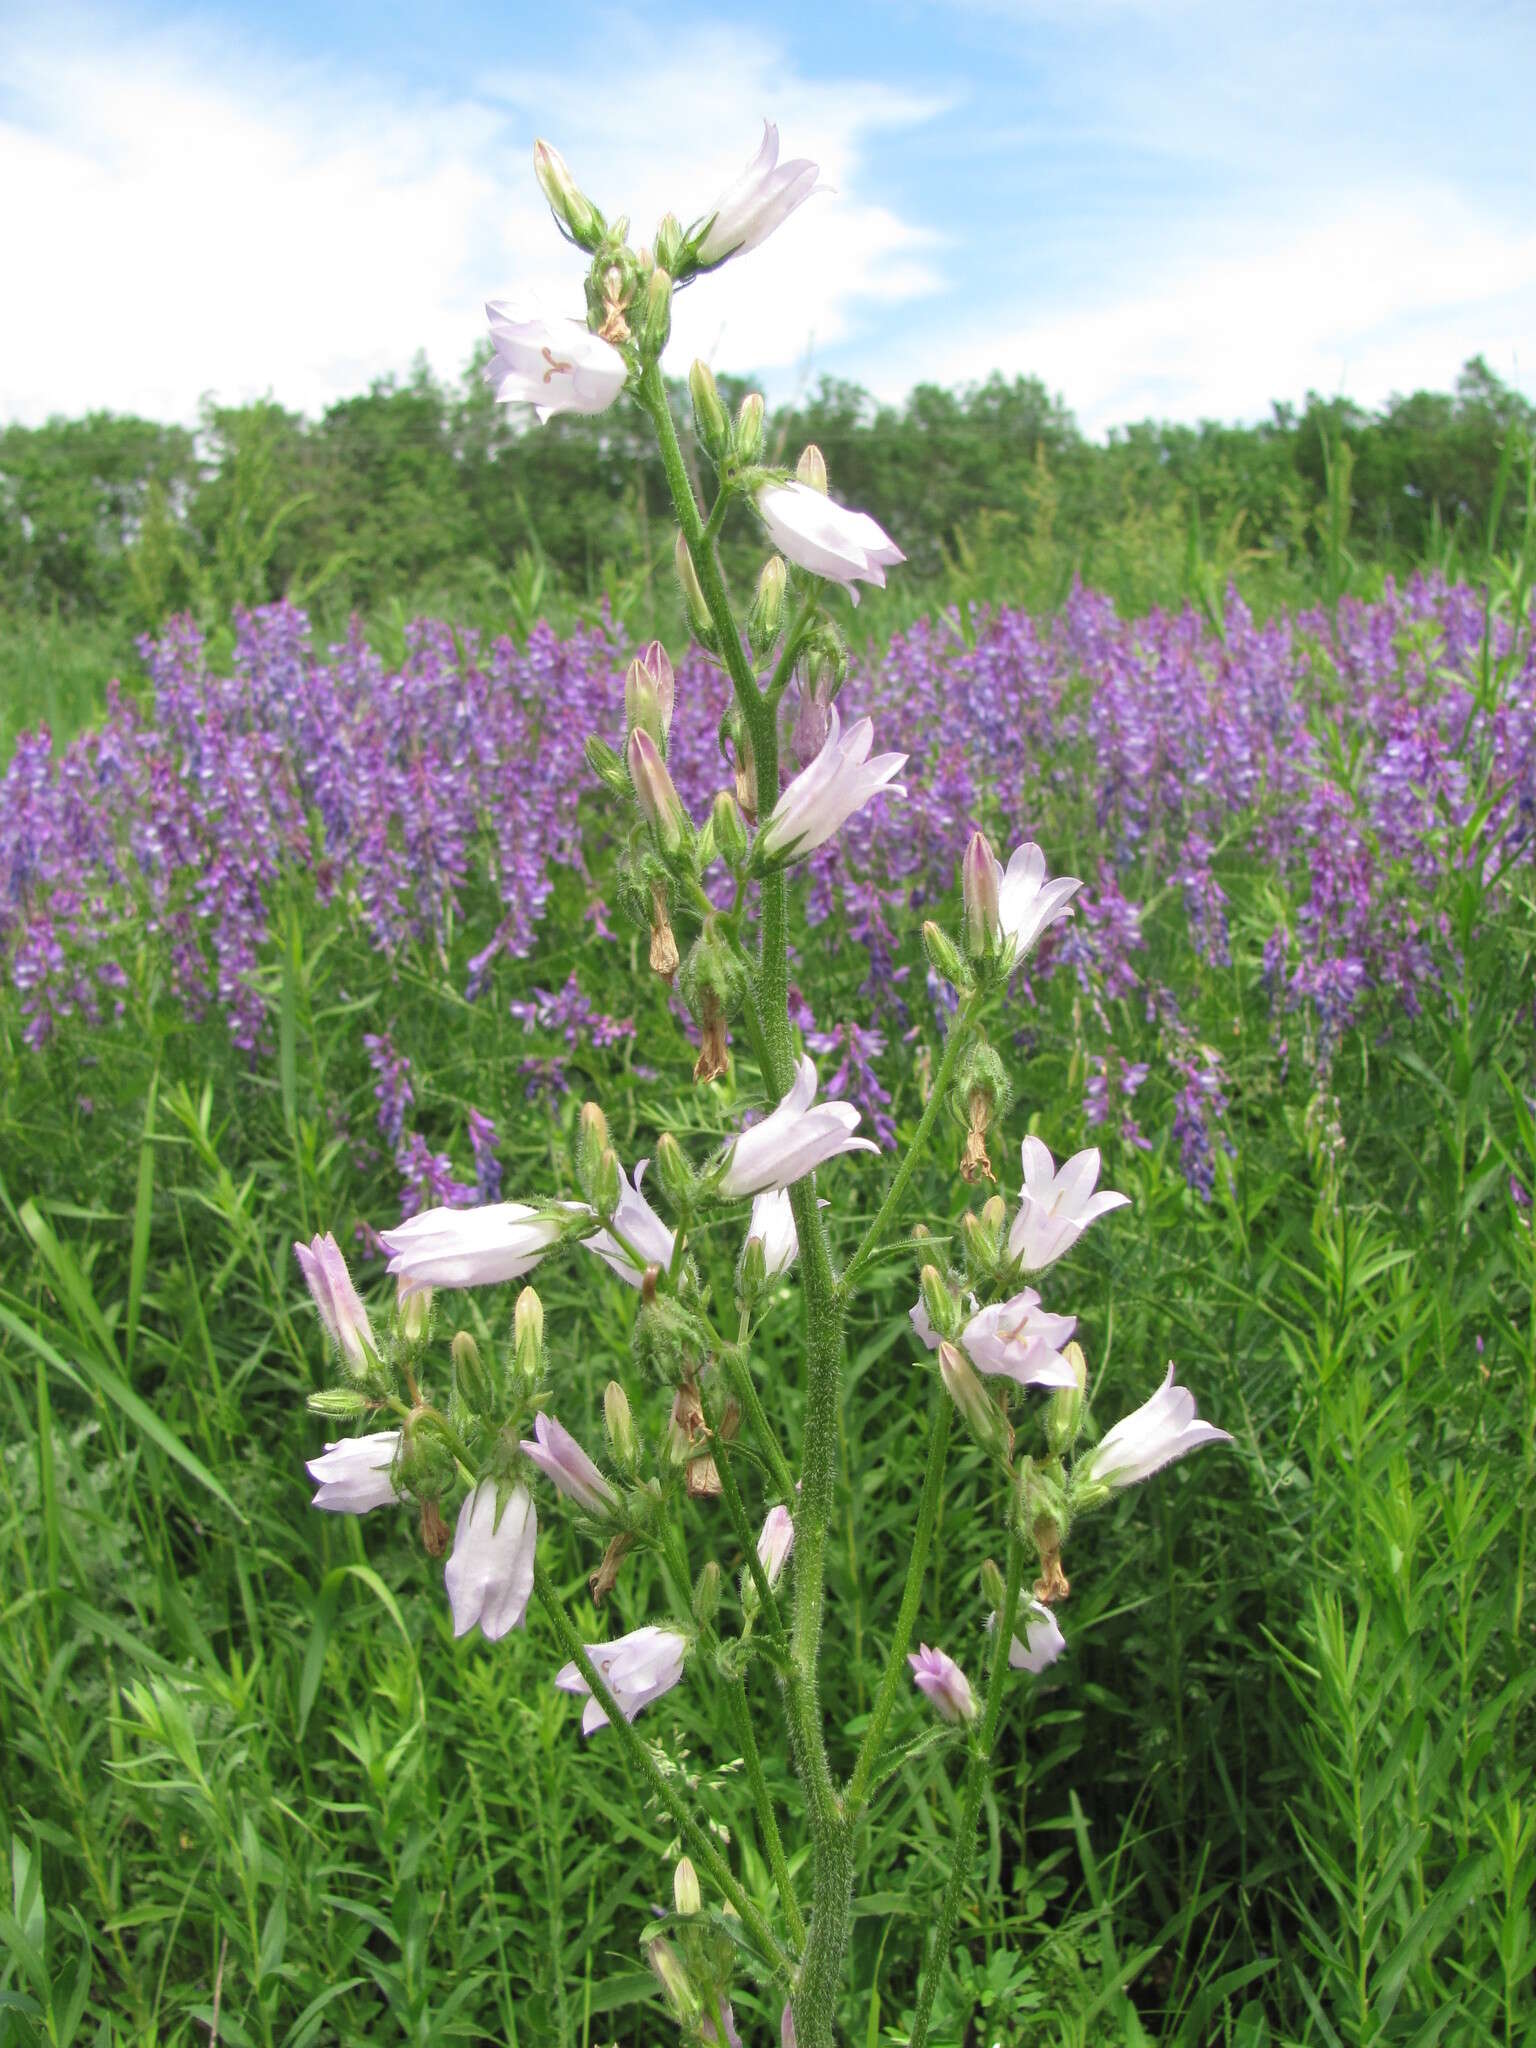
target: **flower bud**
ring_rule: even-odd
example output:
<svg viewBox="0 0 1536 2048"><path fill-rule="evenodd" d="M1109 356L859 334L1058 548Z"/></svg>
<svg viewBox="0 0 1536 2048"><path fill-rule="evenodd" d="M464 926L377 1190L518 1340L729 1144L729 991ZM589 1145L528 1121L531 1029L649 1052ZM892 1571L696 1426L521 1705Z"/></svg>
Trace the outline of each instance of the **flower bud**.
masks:
<svg viewBox="0 0 1536 2048"><path fill-rule="evenodd" d="M925 949L930 962L938 976L962 994L969 994L972 985L971 978L959 949L937 923L929 919L923 924L922 933Z"/></svg>
<svg viewBox="0 0 1536 2048"><path fill-rule="evenodd" d="M1000 1233L989 1229L985 1217L985 1211L980 1215L968 1211L961 1221L961 1232L965 1248L967 1264L973 1277L979 1280L990 1275L997 1265L1001 1250Z"/></svg>
<svg viewBox="0 0 1536 2048"><path fill-rule="evenodd" d="M589 1101L583 1105L579 1120L576 1153L576 1167L578 1183L589 1203L596 1207L594 1191L603 1156L610 1148L609 1131L604 1113L596 1102Z"/></svg>
<svg viewBox="0 0 1536 2048"><path fill-rule="evenodd" d="M952 1339L959 1335L960 1317L953 1295L938 1268L929 1263L923 1267L920 1276L920 1286L923 1304L932 1331L938 1339Z"/></svg>
<svg viewBox="0 0 1536 2048"><path fill-rule="evenodd" d="M975 958L982 958L995 949L1000 935L1000 867L985 836L976 831L969 842L962 863L962 890L967 951Z"/></svg>
<svg viewBox="0 0 1536 2048"><path fill-rule="evenodd" d="M765 1246L761 1237L750 1236L744 1246L737 1280L738 1292L743 1302L749 1304L756 1300L765 1287L767 1279Z"/></svg>
<svg viewBox="0 0 1536 2048"><path fill-rule="evenodd" d="M695 1584L692 1605L693 1617L702 1628L710 1623L719 1609L721 1599L723 1578L721 1568L716 1560L710 1559L704 1565Z"/></svg>
<svg viewBox="0 0 1536 2048"><path fill-rule="evenodd" d="M417 1347L425 1340L428 1331L433 1290L428 1286L406 1294L402 1283L397 1312L397 1328L400 1340L410 1347Z"/></svg>
<svg viewBox="0 0 1536 2048"><path fill-rule="evenodd" d="M1057 1458L1071 1450L1081 1430L1085 1404L1086 1382L1086 1359L1080 1345L1074 1341L1067 1344L1062 1354L1076 1376L1076 1389L1059 1388L1052 1393L1046 1405L1045 1424L1048 1446Z"/></svg>
<svg viewBox="0 0 1536 2048"><path fill-rule="evenodd" d="M689 822L672 780L651 736L638 726L630 734L627 756L631 780L642 812L665 856L675 858L684 847Z"/></svg>
<svg viewBox="0 0 1536 2048"><path fill-rule="evenodd" d="M657 1141L655 1151L656 1174L672 1208L686 1215L695 1201L697 1192L697 1178L677 1138L671 1132L663 1132Z"/></svg>
<svg viewBox="0 0 1536 2048"><path fill-rule="evenodd" d="M625 680L625 712L627 730L639 728L647 732L661 750L665 752L674 706L675 682L672 664L660 642L653 641L629 663Z"/></svg>
<svg viewBox="0 0 1536 2048"><path fill-rule="evenodd" d="M796 480L826 496L828 489L828 478L824 456L815 443L806 445L796 465Z"/></svg>
<svg viewBox="0 0 1536 2048"><path fill-rule="evenodd" d="M685 537L680 530L675 545L675 563L691 631L705 648L714 651L717 647L717 637Z"/></svg>
<svg viewBox="0 0 1536 2048"><path fill-rule="evenodd" d="M450 1348L456 1390L460 1398L473 1413L490 1416L497 1404L492 1383L474 1338L469 1332L460 1330L453 1337Z"/></svg>
<svg viewBox="0 0 1536 2048"><path fill-rule="evenodd" d="M697 2021L702 2012L702 2003L674 1946L663 1937L650 1934L642 1940L647 1963L660 1982L666 2001L674 2017L681 2022Z"/></svg>
<svg viewBox="0 0 1536 2048"><path fill-rule="evenodd" d="M993 1559L987 1558L982 1563L980 1574L983 1601L988 1610L995 1613L1001 1613L1006 1599L1006 1585L1003 1573Z"/></svg>
<svg viewBox="0 0 1536 2048"><path fill-rule="evenodd" d="M603 216L578 188L559 152L542 140L537 140L534 149L534 166L538 182L559 226L580 246L589 251L595 250L606 232Z"/></svg>
<svg viewBox="0 0 1536 2048"><path fill-rule="evenodd" d="M638 1449L629 1402L622 1386L612 1379L606 1386L604 1394L604 1413L608 1441L615 1464L626 1474L632 1474L638 1459Z"/></svg>
<svg viewBox="0 0 1536 2048"><path fill-rule="evenodd" d="M696 359L690 369L688 379L697 437L712 461L718 466L729 452L731 433L729 417L721 400L713 373L703 361Z"/></svg>
<svg viewBox="0 0 1536 2048"><path fill-rule="evenodd" d="M627 797L630 790L629 779L622 760L618 753L595 735L589 735L584 744L585 759L593 774L614 794Z"/></svg>
<svg viewBox="0 0 1536 2048"><path fill-rule="evenodd" d="M787 564L781 555L772 555L761 572L748 618L747 629L750 648L756 661L764 660L777 641L783 626L787 584Z"/></svg>
<svg viewBox="0 0 1536 2048"><path fill-rule="evenodd" d="M722 790L716 796L711 817L715 847L731 868L738 868L746 860L749 844L745 824L734 796L731 792Z"/></svg>
<svg viewBox="0 0 1536 2048"><path fill-rule="evenodd" d="M519 1376L530 1386L537 1384L542 1375L542 1359L544 1316L541 1300L534 1288L530 1286L520 1290L514 1313L514 1335L516 1351L516 1366Z"/></svg>
<svg viewBox="0 0 1536 2048"><path fill-rule="evenodd" d="M375 1405L368 1397L353 1389L336 1388L312 1393L307 1398L306 1406L310 1412L333 1420L356 1420L371 1412Z"/></svg>
<svg viewBox="0 0 1536 2048"><path fill-rule="evenodd" d="M938 1346L939 1369L945 1387L975 1440L987 1453L1006 1460L1011 1451L1011 1430L974 1369L955 1344L945 1341Z"/></svg>
<svg viewBox="0 0 1536 2048"><path fill-rule="evenodd" d="M733 438L733 449L737 462L743 466L751 466L757 462L763 445L764 431L765 403L761 393L752 392L743 399L737 413Z"/></svg>
<svg viewBox="0 0 1536 2048"><path fill-rule="evenodd" d="M673 279L666 269L658 266L650 272L636 316L635 333L643 354L652 360L663 352L670 334Z"/></svg>
<svg viewBox="0 0 1536 2048"><path fill-rule="evenodd" d="M995 1194L984 1203L980 1213L982 1221L988 1232L997 1236L1000 1241L1007 1214L1007 1206L1002 1194Z"/></svg>
<svg viewBox="0 0 1536 2048"><path fill-rule="evenodd" d="M675 278L678 274L685 237L681 224L674 214L668 212L658 224L653 241L656 264Z"/></svg>
<svg viewBox="0 0 1536 2048"><path fill-rule="evenodd" d="M701 1890L695 1869L690 1859L685 1855L679 1860L674 1873L674 1907L677 1914L684 1917L698 1914L702 1909Z"/></svg>
<svg viewBox="0 0 1536 2048"><path fill-rule="evenodd" d="M622 1169L616 1151L609 1146L601 1156L594 1179L592 1206L604 1220L611 1218L619 1205L623 1189Z"/></svg>

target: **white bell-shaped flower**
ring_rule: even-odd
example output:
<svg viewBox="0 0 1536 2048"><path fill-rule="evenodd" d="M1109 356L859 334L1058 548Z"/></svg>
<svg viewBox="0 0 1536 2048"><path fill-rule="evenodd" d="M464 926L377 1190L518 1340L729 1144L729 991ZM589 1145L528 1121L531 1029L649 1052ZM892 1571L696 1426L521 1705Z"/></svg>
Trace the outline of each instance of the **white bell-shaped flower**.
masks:
<svg viewBox="0 0 1536 2048"><path fill-rule="evenodd" d="M564 411L598 414L614 403L627 381L628 367L619 351L578 320L547 317L530 302L488 302L487 311L495 353L484 374L500 403L531 405L541 423Z"/></svg>
<svg viewBox="0 0 1536 2048"><path fill-rule="evenodd" d="M1023 1139L1022 1156L1024 1183L1020 1207L1010 1230L1008 1244L1011 1259L1029 1273L1045 1269L1070 1249L1094 1220L1128 1203L1130 1198L1113 1190L1094 1192L1101 1165L1101 1154L1095 1146L1076 1153L1057 1170L1050 1151L1039 1138L1032 1136Z"/></svg>
<svg viewBox="0 0 1536 2048"><path fill-rule="evenodd" d="M846 820L884 789L905 796L905 788L894 781L908 757L895 752L868 758L874 732L871 719L861 719L843 735L836 706L832 706L827 741L815 759L783 791L757 839L762 856L776 860L796 859L813 851L835 835Z"/></svg>
<svg viewBox="0 0 1536 2048"><path fill-rule="evenodd" d="M817 1077L813 1061L807 1054L799 1061L795 1081L772 1113L734 1139L718 1183L719 1194L729 1199L787 1187L834 1156L853 1150L880 1151L874 1141L853 1135L861 1117L858 1110L842 1100L815 1105Z"/></svg>
<svg viewBox="0 0 1536 2048"><path fill-rule="evenodd" d="M870 515L837 503L812 485L796 480L760 485L753 498L772 543L788 560L809 573L843 584L855 605L860 600L856 584L862 581L884 588L886 568L905 562L904 553Z"/></svg>
<svg viewBox="0 0 1536 2048"><path fill-rule="evenodd" d="M523 1622L533 1585L537 1520L531 1496L523 1486L515 1486L498 1512L498 1491L493 1481L482 1481L466 1498L459 1512L452 1551L444 1571L455 1636L462 1636L478 1624L486 1639L495 1641Z"/></svg>

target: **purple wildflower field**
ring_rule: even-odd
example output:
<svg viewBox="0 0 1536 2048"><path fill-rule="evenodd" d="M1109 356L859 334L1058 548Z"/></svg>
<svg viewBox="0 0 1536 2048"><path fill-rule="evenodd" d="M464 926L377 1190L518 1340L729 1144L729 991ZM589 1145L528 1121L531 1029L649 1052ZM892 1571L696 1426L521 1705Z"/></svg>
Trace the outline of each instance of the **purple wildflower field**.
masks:
<svg viewBox="0 0 1536 2048"><path fill-rule="evenodd" d="M1184 1018L1185 990L1149 962L1144 924L1180 905L1189 946L1205 971L1233 970L1232 889L1244 890L1251 959L1271 1002L1273 1058L1327 1071L1344 1031L1373 1005L1383 1023L1432 1001L1458 965L1446 887L1462 869L1497 889L1530 863L1536 829L1536 652L1470 588L1421 577L1379 599L1258 625L1233 595L1217 630L1193 610L1123 622L1107 600L1080 588L1055 620L998 611L965 643L948 616L918 625L849 675L844 716L873 715L878 745L908 751L907 798L874 802L813 858L809 914L860 949L859 1023L825 1015L818 990L802 993L798 1021L832 1091L856 1100L883 1142L894 1136L885 1054L929 1027L940 993L915 942L920 917L953 897L958 851L978 825L1004 847L1031 837L1086 884L1076 917L1049 937L1025 970L1033 992L1062 977L1075 989L1084 1118L1146 1146L1134 1101L1147 1079L1146 1024L1173 1085L1173 1134L1188 1181L1208 1193L1227 1096L1221 1057ZM150 986L192 1020L219 1013L235 1046L256 1062L272 1049L272 909L279 882L303 876L318 903L392 959L420 948L484 1002L498 956L539 966L545 914L562 873L576 878L597 944L624 922L604 901L607 812L582 754L586 732L622 733L625 645L600 628L489 645L430 620L411 627L405 664L393 671L360 639L317 650L302 612L280 605L242 616L229 674L212 673L196 628L179 621L145 651L152 690L141 703L116 690L104 721L60 750L43 728L22 737L0 783L0 961L24 1043L43 1059L68 1029L127 1017L133 986ZM382 1031L368 1036L382 1131L400 1159L406 1201L493 1199L499 1173L488 1120L471 1129L475 1185L406 1128L410 1065ZM526 987L512 1013L542 1049L525 1064L529 1096L563 1092L566 1055L579 1041L600 1050L635 1034L633 1020L606 1016L573 974L562 988ZM728 777L716 737L728 690L720 670L696 652L680 668L670 768L696 817Z"/></svg>

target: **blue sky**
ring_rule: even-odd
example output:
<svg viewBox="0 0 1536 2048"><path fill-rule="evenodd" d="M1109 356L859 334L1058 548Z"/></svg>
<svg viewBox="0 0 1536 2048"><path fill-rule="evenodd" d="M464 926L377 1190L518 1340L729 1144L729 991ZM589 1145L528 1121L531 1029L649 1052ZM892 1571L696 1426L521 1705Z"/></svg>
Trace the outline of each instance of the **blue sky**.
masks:
<svg viewBox="0 0 1536 2048"><path fill-rule="evenodd" d="M1471 353L1536 397L1536 228L1528 95L1536 59L1536 6L1454 4L1244 6L1225 0L1002 0L731 9L245 4L0 10L0 189L26 198L0 211L0 417L29 419L101 406L191 420L204 392L234 401L267 392L310 413L426 353L439 373L457 374L481 331L481 301L522 287L576 311L578 262L552 232L528 167L533 136L547 134L608 212L630 211L641 239L664 208L701 213L776 119L785 155L815 157L830 185L760 251L685 295L667 365L681 373L695 352L783 397L830 373L896 399L922 379L959 384L996 370L1040 375L1093 433L1142 416L1252 418L1313 388L1379 403L1395 390L1447 386Z"/></svg>

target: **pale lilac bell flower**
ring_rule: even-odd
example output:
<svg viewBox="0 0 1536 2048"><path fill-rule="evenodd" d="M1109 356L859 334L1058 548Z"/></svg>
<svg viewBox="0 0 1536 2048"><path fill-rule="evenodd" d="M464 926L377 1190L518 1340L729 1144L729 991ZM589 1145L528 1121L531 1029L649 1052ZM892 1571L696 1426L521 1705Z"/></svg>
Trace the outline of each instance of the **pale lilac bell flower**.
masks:
<svg viewBox="0 0 1536 2048"><path fill-rule="evenodd" d="M296 1241L293 1248L325 1329L337 1343L349 1365L359 1372L366 1370L377 1348L365 1307L357 1294L344 1258L332 1233L314 1237L309 1246Z"/></svg>
<svg viewBox="0 0 1536 2048"><path fill-rule="evenodd" d="M756 248L807 198L815 187L819 169L811 160L797 159L778 164L779 139L776 124L765 121L763 139L756 155L714 205L707 230L698 246L697 261L701 268L713 268L730 257Z"/></svg>
<svg viewBox="0 0 1536 2048"><path fill-rule="evenodd" d="M626 1720L631 1721L647 1705L677 1684L682 1676L688 1640L677 1631L649 1624L610 1642L586 1645L586 1653L613 1695ZM609 1718L573 1661L563 1666L553 1681L560 1690L588 1698L581 1723L584 1736L606 1726Z"/></svg>
<svg viewBox="0 0 1536 2048"><path fill-rule="evenodd" d="M307 1462L306 1471L318 1484L311 1505L334 1512L359 1513L402 1500L391 1475L402 1437L398 1430L373 1432L328 1443L322 1455Z"/></svg>
<svg viewBox="0 0 1536 2048"><path fill-rule="evenodd" d="M1066 1647L1066 1639L1051 1609L1038 1600L1031 1600L1027 1609L1024 1641L1016 1635L1010 1640L1009 1666L1038 1675L1057 1660Z"/></svg>
<svg viewBox="0 0 1536 2048"><path fill-rule="evenodd" d="M583 1247L599 1256L621 1280L637 1288L641 1286L648 1266L655 1265L669 1270L674 1253L675 1233L663 1222L640 1191L649 1160L638 1161L632 1184L620 1166L621 1195L613 1217L611 1230L606 1226L590 1237L581 1239Z"/></svg>
<svg viewBox="0 0 1536 2048"><path fill-rule="evenodd" d="M464 1209L441 1207L426 1210L379 1236L390 1257L388 1271L398 1278L402 1299L427 1287L466 1288L516 1279L529 1272L560 1238L566 1228L561 1213L589 1213L581 1203L559 1203L540 1208L514 1201Z"/></svg>
<svg viewBox="0 0 1536 2048"><path fill-rule="evenodd" d="M978 1709L976 1700L965 1674L947 1653L922 1644L918 1653L909 1654L908 1659L916 1685L927 1697L942 1719L952 1723L967 1723L975 1720Z"/></svg>
<svg viewBox="0 0 1536 2048"><path fill-rule="evenodd" d="M715 2018L705 2017L700 2023L700 2033L703 2042L720 2044L720 2048L745 2048L737 2027L729 2000L723 1996L718 2000Z"/></svg>
<svg viewBox="0 0 1536 2048"><path fill-rule="evenodd" d="M1024 1386L1077 1388L1076 1375L1060 1349L1071 1339L1077 1318L1042 1311L1037 1291L1027 1288L1007 1301L979 1310L964 1327L960 1342L979 1372L1007 1377Z"/></svg>
<svg viewBox="0 0 1536 2048"><path fill-rule="evenodd" d="M531 405L541 423L562 412L601 413L616 401L628 378L628 366L619 351L577 319L547 317L529 301L489 302L486 307L495 353L484 374L500 403Z"/></svg>
<svg viewBox="0 0 1536 2048"><path fill-rule="evenodd" d="M1231 1434L1197 1418L1193 1394L1174 1383L1174 1367L1171 1362L1164 1383L1144 1404L1112 1427L1097 1446L1080 1461L1073 1473L1074 1491L1080 1483L1119 1489L1138 1483L1206 1442L1232 1441Z"/></svg>
<svg viewBox="0 0 1536 2048"><path fill-rule="evenodd" d="M905 787L893 781L908 757L903 753L887 753L868 759L873 737L873 721L861 718L844 736L835 704L831 709L828 739L816 759L787 785L758 836L758 847L764 858L791 860L812 852L834 836L848 818L884 789L904 797Z"/></svg>
<svg viewBox="0 0 1536 2048"><path fill-rule="evenodd" d="M776 1589L784 1568L793 1548L795 1533L793 1520L789 1507L777 1503L768 1512L757 1543L758 1556L770 1589Z"/></svg>
<svg viewBox="0 0 1536 2048"><path fill-rule="evenodd" d="M789 1196L786 1188L770 1188L754 1198L747 1235L748 1241L757 1238L762 1246L766 1276L771 1279L781 1277L788 1271L798 1255L798 1238Z"/></svg>
<svg viewBox="0 0 1536 2048"><path fill-rule="evenodd" d="M859 602L858 581L885 587L886 569L906 561L902 551L869 514L842 506L814 486L797 480L760 485L753 497L772 544L797 567L845 586L854 604Z"/></svg>
<svg viewBox="0 0 1536 2048"><path fill-rule="evenodd" d="M555 1418L540 1411L534 1418L534 1440L521 1440L520 1448L556 1487L563 1496L574 1500L593 1516L606 1517L618 1507L618 1495L591 1458Z"/></svg>
<svg viewBox="0 0 1536 2048"><path fill-rule="evenodd" d="M445 1569L445 1583L457 1638L478 1625L487 1640L495 1641L523 1622L533 1585L537 1521L532 1498L522 1485L514 1487L498 1514L498 1490L494 1482L482 1481L465 1499L458 1516L453 1547Z"/></svg>
<svg viewBox="0 0 1536 2048"><path fill-rule="evenodd" d="M861 1118L858 1110L843 1100L814 1105L818 1077L811 1057L805 1054L798 1063L796 1079L774 1111L734 1139L718 1184L719 1194L728 1199L787 1187L831 1158L852 1150L880 1151L874 1141L852 1135Z"/></svg>
<svg viewBox="0 0 1536 2048"><path fill-rule="evenodd" d="M1110 1189L1094 1193L1102 1158L1096 1146L1076 1153L1056 1169L1050 1151L1040 1139L1030 1135L1023 1140L1022 1159L1024 1185L1019 1209L1009 1233L1008 1246L1011 1259L1029 1273L1045 1269L1070 1249L1094 1220L1129 1203L1130 1197Z"/></svg>
<svg viewBox="0 0 1536 2048"><path fill-rule="evenodd" d="M1029 955L1045 931L1070 913L1071 900L1082 886L1080 879L1066 876L1047 881L1044 855L1038 845L1028 841L1014 850L1005 869L997 876L999 941L1012 967ZM996 860L987 846L988 857Z"/></svg>

